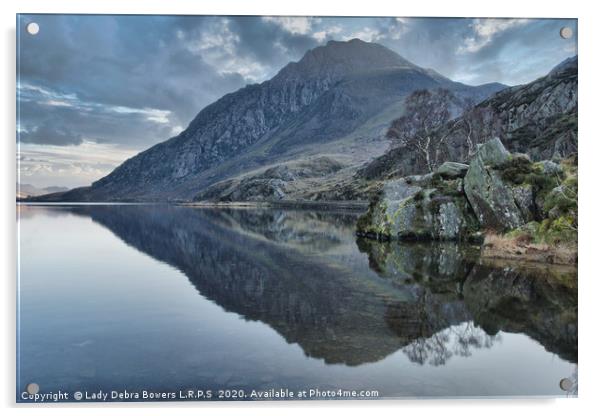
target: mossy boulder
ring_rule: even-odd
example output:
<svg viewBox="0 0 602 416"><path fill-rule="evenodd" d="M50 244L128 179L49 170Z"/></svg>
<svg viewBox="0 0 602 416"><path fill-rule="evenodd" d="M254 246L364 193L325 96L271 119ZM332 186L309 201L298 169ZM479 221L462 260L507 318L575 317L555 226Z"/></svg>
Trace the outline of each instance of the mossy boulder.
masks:
<svg viewBox="0 0 602 416"><path fill-rule="evenodd" d="M520 207L515 201L513 189L503 177L503 172L496 169L505 165L513 159L512 155L506 150L500 140L496 138L480 146L473 160L464 179L464 187L466 195L475 213L481 227L485 229L502 230L507 230L521 226L526 222Z"/></svg>
<svg viewBox="0 0 602 416"><path fill-rule="evenodd" d="M461 180L444 180L438 175L415 176L387 182L384 186L381 195L371 203L369 210L359 219L357 230L359 235L382 239L415 240L469 240L477 230L478 225L462 192Z"/></svg>

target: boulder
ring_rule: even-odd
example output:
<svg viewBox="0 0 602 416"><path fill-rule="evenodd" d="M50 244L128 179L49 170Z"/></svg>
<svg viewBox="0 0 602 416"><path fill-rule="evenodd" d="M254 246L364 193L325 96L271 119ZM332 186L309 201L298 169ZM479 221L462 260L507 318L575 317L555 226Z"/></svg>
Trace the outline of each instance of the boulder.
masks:
<svg viewBox="0 0 602 416"><path fill-rule="evenodd" d="M442 178L446 179L450 179L463 178L466 174L468 170L469 166L465 164L456 162L445 162L438 167L436 171Z"/></svg>
<svg viewBox="0 0 602 416"><path fill-rule="evenodd" d="M532 185L528 184L523 184L516 186L512 187L512 189L514 200L520 211L522 215L524 222L527 223L534 220L537 209L535 205L535 194Z"/></svg>
<svg viewBox="0 0 602 416"><path fill-rule="evenodd" d="M386 182L379 198L371 203L369 210L358 220L358 234L365 236L381 239L414 240L469 240L478 227L476 220L471 212L467 200L461 192L461 179L445 181L430 174L421 177L417 176Z"/></svg>
<svg viewBox="0 0 602 416"><path fill-rule="evenodd" d="M485 143L478 145L476 159L480 160L484 164L490 166L497 166L507 162L511 155L506 149L502 143L499 138L495 138ZM473 164L471 161L471 165Z"/></svg>
<svg viewBox="0 0 602 416"><path fill-rule="evenodd" d="M500 171L496 169L502 166L511 160L512 156L505 148L499 139L496 138L487 142L479 147L475 156L471 162L467 173L464 179L464 188L466 196L482 228L503 231L519 227L527 222L520 207L516 202L513 188L511 184L505 182Z"/></svg>

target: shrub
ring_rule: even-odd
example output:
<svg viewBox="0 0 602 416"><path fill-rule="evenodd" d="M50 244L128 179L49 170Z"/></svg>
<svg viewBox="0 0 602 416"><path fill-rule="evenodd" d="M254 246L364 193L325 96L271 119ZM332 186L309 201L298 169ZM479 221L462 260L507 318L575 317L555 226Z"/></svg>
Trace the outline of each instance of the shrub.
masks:
<svg viewBox="0 0 602 416"><path fill-rule="evenodd" d="M503 180L516 184L520 184L525 182L525 177L532 172L532 164L527 158L518 156L514 156L504 163L497 167L497 169L500 173Z"/></svg>

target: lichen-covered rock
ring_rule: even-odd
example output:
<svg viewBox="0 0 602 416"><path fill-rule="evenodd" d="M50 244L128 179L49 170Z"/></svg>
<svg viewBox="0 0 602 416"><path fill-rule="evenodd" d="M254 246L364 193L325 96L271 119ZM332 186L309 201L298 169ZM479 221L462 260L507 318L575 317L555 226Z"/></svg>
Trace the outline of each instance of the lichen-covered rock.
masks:
<svg viewBox="0 0 602 416"><path fill-rule="evenodd" d="M383 193L384 197L393 202L400 202L408 198L413 196L422 189L420 187L412 184L412 181L407 181L403 179L392 181L386 183L383 187Z"/></svg>
<svg viewBox="0 0 602 416"><path fill-rule="evenodd" d="M511 156L510 152L508 152L502 143L499 138L495 138L487 142L478 146L478 148L475 160L479 160L484 164L490 166L497 166L502 164L506 162ZM474 160L469 164L472 165Z"/></svg>
<svg viewBox="0 0 602 416"><path fill-rule="evenodd" d="M416 176L387 182L384 187L380 197L371 204L368 212L361 217L358 222L358 234L381 239L418 240L468 240L477 229L478 225L471 211L467 201L461 192L461 180L446 181L440 177L432 175L425 175L421 177Z"/></svg>
<svg viewBox="0 0 602 416"><path fill-rule="evenodd" d="M452 201L450 202L446 202L440 205L438 211L438 224L439 228L438 233L441 239L448 240L457 238L461 233L463 225L463 219L462 214L457 205Z"/></svg>
<svg viewBox="0 0 602 416"><path fill-rule="evenodd" d="M450 179L463 178L466 174L470 165L456 162L444 162L436 171L442 178L446 179Z"/></svg>
<svg viewBox="0 0 602 416"><path fill-rule="evenodd" d="M512 187L513 196L516 204L521 212L523 219L526 222L532 221L534 218L534 214L536 210L533 186L529 184L523 184Z"/></svg>
<svg viewBox="0 0 602 416"><path fill-rule="evenodd" d="M496 168L501 166L511 160L512 156L504 147L500 140L496 138L487 142L479 147L475 156L464 179L464 189L471 206L482 228L502 231L519 227L526 222L523 213L515 200L513 188L503 179L501 173Z"/></svg>

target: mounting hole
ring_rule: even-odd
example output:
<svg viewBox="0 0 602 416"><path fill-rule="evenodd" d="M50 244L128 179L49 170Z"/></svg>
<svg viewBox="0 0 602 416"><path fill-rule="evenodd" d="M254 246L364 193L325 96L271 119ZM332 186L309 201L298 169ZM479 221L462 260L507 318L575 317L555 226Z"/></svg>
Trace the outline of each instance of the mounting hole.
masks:
<svg viewBox="0 0 602 416"><path fill-rule="evenodd" d="M561 379L559 384L560 388L564 391L570 391L573 387L573 381L568 378L564 378L562 379Z"/></svg>
<svg viewBox="0 0 602 416"><path fill-rule="evenodd" d="M560 30L560 34L561 38L566 39L568 39L572 37L573 33L572 29L569 27L562 27Z"/></svg>
<svg viewBox="0 0 602 416"><path fill-rule="evenodd" d="M38 34L40 29L39 25L35 22L30 22L32 23L27 24L26 28L27 32L31 35L36 35Z"/></svg>
<svg viewBox="0 0 602 416"><path fill-rule="evenodd" d="M34 383L31 383L27 385L26 388L27 393L32 394L36 394L38 393L40 389L38 384Z"/></svg>

